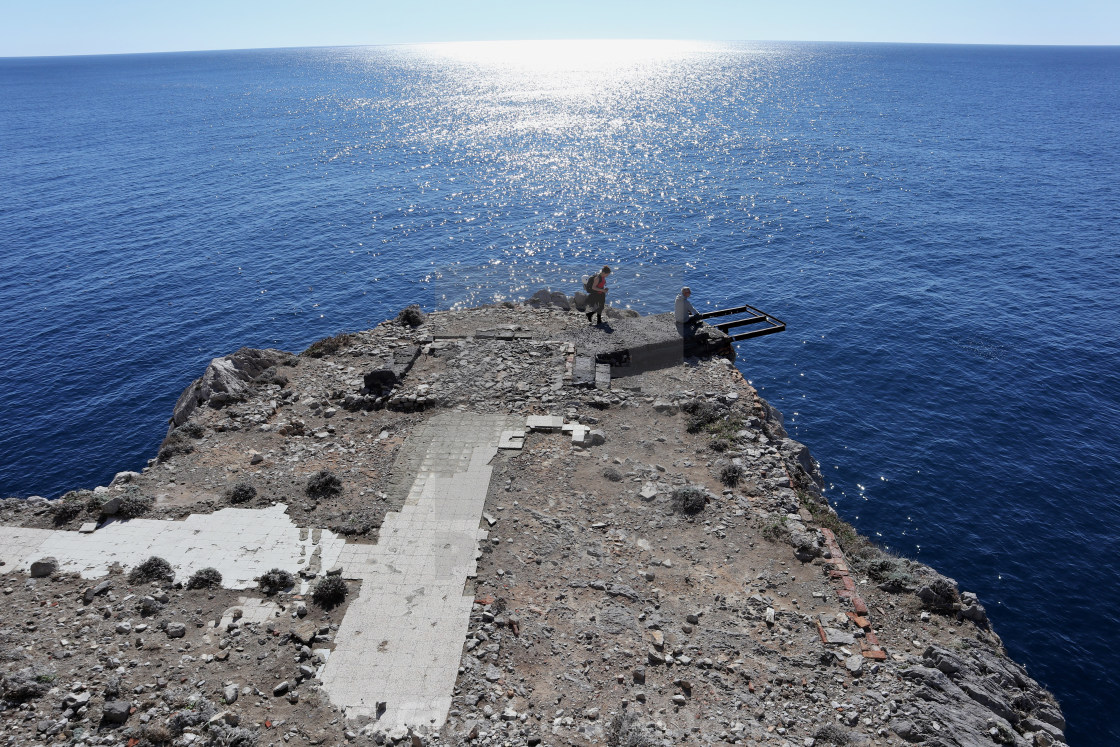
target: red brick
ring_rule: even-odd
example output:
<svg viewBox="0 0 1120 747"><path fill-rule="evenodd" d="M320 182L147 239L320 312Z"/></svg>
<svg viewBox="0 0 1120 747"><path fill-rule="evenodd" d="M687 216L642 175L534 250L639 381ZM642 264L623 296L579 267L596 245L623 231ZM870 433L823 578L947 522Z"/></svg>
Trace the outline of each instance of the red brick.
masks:
<svg viewBox="0 0 1120 747"><path fill-rule="evenodd" d="M847 617L859 627L866 630L870 628L870 621L866 618L850 611L846 612Z"/></svg>

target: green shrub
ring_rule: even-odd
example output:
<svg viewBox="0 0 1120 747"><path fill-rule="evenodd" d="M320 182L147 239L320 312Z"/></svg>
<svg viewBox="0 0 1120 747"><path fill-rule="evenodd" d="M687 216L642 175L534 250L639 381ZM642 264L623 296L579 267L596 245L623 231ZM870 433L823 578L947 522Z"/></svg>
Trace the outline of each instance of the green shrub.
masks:
<svg viewBox="0 0 1120 747"><path fill-rule="evenodd" d="M788 535L787 518L783 515L772 515L765 523L762 528L761 533L764 538L773 541L781 541Z"/></svg>
<svg viewBox="0 0 1120 747"><path fill-rule="evenodd" d="M707 501L707 497L705 491L693 486L687 486L676 489L672 494L671 499L671 503L673 510L688 515L695 515L704 509Z"/></svg>
<svg viewBox="0 0 1120 747"><path fill-rule="evenodd" d="M613 482L620 482L623 480L623 476L621 472L613 467L609 467L603 471L603 476L607 479Z"/></svg>
<svg viewBox="0 0 1120 747"><path fill-rule="evenodd" d="M147 513L154 506L155 500L153 496L147 496L136 493L131 493L123 497L117 515L126 518L133 518L141 516Z"/></svg>
<svg viewBox="0 0 1120 747"><path fill-rule="evenodd" d="M733 463L728 463L723 466L720 471L720 479L723 484L729 487L735 487L740 481L743 475L744 471L740 465Z"/></svg>
<svg viewBox="0 0 1120 747"><path fill-rule="evenodd" d="M249 728L230 726L219 722L209 727L210 740L208 744L217 747L256 747L258 740L258 732Z"/></svg>
<svg viewBox="0 0 1120 747"><path fill-rule="evenodd" d="M419 305L413 304L403 309L398 313L397 320L400 323L412 327L417 327L423 325L426 321L426 316Z"/></svg>
<svg viewBox="0 0 1120 747"><path fill-rule="evenodd" d="M253 384L260 386L269 385L277 385L284 388L289 383L289 379L278 371L275 366L271 366L253 379Z"/></svg>
<svg viewBox="0 0 1120 747"><path fill-rule="evenodd" d="M326 499L339 495L342 491L342 484L339 478L327 470L322 470L310 476L305 489L307 496L315 500Z"/></svg>
<svg viewBox="0 0 1120 747"><path fill-rule="evenodd" d="M187 580L186 589L212 588L221 585L222 577L221 573L212 567L207 567L197 571Z"/></svg>
<svg viewBox="0 0 1120 747"><path fill-rule="evenodd" d="M330 608L336 606L345 600L348 590L346 583L340 576L327 576L316 583L312 593L312 598L315 603L324 608Z"/></svg>
<svg viewBox="0 0 1120 747"><path fill-rule="evenodd" d="M294 586L295 581L294 577L290 572L278 568L274 568L261 576L259 580L259 587L264 594L271 595Z"/></svg>
<svg viewBox="0 0 1120 747"><path fill-rule="evenodd" d="M168 561L157 556L152 556L133 568L128 577L129 582L133 584L147 583L153 581L172 581L174 577L174 570Z"/></svg>
<svg viewBox="0 0 1120 747"><path fill-rule="evenodd" d="M188 422L179 426L176 430L180 434L193 439L201 439L205 433L204 427L197 423L192 422Z"/></svg>
<svg viewBox="0 0 1120 747"><path fill-rule="evenodd" d="M53 520L55 524L64 524L75 518L84 512L86 508L85 503L73 493L69 493L59 499L52 502L51 506L53 514Z"/></svg>
<svg viewBox="0 0 1120 747"><path fill-rule="evenodd" d="M191 440L201 438L205 433L205 429L197 423L187 422L171 431L161 444L158 454L159 461L164 462L177 455L193 453L194 446Z"/></svg>
<svg viewBox="0 0 1120 747"><path fill-rule="evenodd" d="M841 726L834 724L829 724L819 728L813 735L813 737L819 745L836 745L839 747L844 747L850 744L852 739L849 733Z"/></svg>
<svg viewBox="0 0 1120 747"><path fill-rule="evenodd" d="M358 338L354 335L349 333L338 333L340 334L325 338L314 343L299 355L314 358L320 358L326 355L332 355L349 346L356 342Z"/></svg>
<svg viewBox="0 0 1120 747"><path fill-rule="evenodd" d="M236 504L248 502L254 499L257 495L256 489L249 483L245 481L241 481L229 488L226 493L227 498L231 504Z"/></svg>
<svg viewBox="0 0 1120 747"><path fill-rule="evenodd" d="M690 415L685 427L688 433L698 433L704 430L710 425L716 421L720 416L719 410L711 403L703 400L700 400L687 404L684 408Z"/></svg>
<svg viewBox="0 0 1120 747"><path fill-rule="evenodd" d="M654 743L640 725L636 716L631 713L624 712L615 716L608 725L605 734L605 743L610 747L653 747Z"/></svg>

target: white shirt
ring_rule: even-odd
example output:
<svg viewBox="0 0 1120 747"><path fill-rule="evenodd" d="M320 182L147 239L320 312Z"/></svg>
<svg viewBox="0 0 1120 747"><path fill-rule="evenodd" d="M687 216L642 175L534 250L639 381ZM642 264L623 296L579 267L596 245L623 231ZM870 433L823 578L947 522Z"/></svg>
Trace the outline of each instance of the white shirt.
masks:
<svg viewBox="0 0 1120 747"><path fill-rule="evenodd" d="M675 305L675 320L677 324L683 324L689 320L690 316L698 314L697 310L683 294L678 294Z"/></svg>

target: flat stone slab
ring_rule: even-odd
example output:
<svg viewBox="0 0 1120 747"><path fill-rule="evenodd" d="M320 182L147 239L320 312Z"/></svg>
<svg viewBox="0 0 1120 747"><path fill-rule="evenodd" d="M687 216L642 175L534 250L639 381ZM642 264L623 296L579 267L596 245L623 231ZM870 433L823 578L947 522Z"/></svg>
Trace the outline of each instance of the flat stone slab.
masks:
<svg viewBox="0 0 1120 747"><path fill-rule="evenodd" d="M280 606L271 600L254 597L240 597L237 605L226 610L220 620L217 627L223 631L235 620L243 623L266 623L278 619L282 613ZM235 610L239 611L240 615L235 614Z"/></svg>

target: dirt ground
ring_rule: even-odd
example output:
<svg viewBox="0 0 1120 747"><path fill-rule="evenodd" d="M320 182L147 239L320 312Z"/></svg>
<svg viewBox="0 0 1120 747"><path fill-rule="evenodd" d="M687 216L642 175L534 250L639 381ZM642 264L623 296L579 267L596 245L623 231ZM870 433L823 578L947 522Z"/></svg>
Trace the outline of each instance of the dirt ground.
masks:
<svg viewBox="0 0 1120 747"><path fill-rule="evenodd" d="M448 719L441 731L387 736L373 724L348 722L319 686L317 675L347 604L324 610L293 588L277 593L183 588L183 581L129 584L126 568L109 577L109 587L63 574L39 579L0 566L0 745L247 745L384 743L395 738L430 744L700 744L1061 745L1063 724L1057 703L1006 656L980 605L930 568L884 554L837 518L820 492L819 472L805 448L787 439L779 417L726 359L691 360L596 390L567 385L577 341L594 332L576 312L510 306L434 314L419 328L395 322L340 339L321 355L285 356L230 405L195 409L142 474L120 475L113 485L52 500L0 500L0 523L72 531L100 517L109 498L131 498L128 510L148 518L178 519L232 505L248 508L282 503L297 526L329 528L352 542L374 542L385 513L399 508L416 473L412 436L431 414L449 410L560 415L601 431L602 444L576 446L567 432L529 432L522 450L498 455L486 505L477 575L463 591L476 599ZM409 361L393 390L373 391L364 376ZM339 491L308 489L321 470L338 478ZM504 326L510 340L477 335Z"/></svg>

